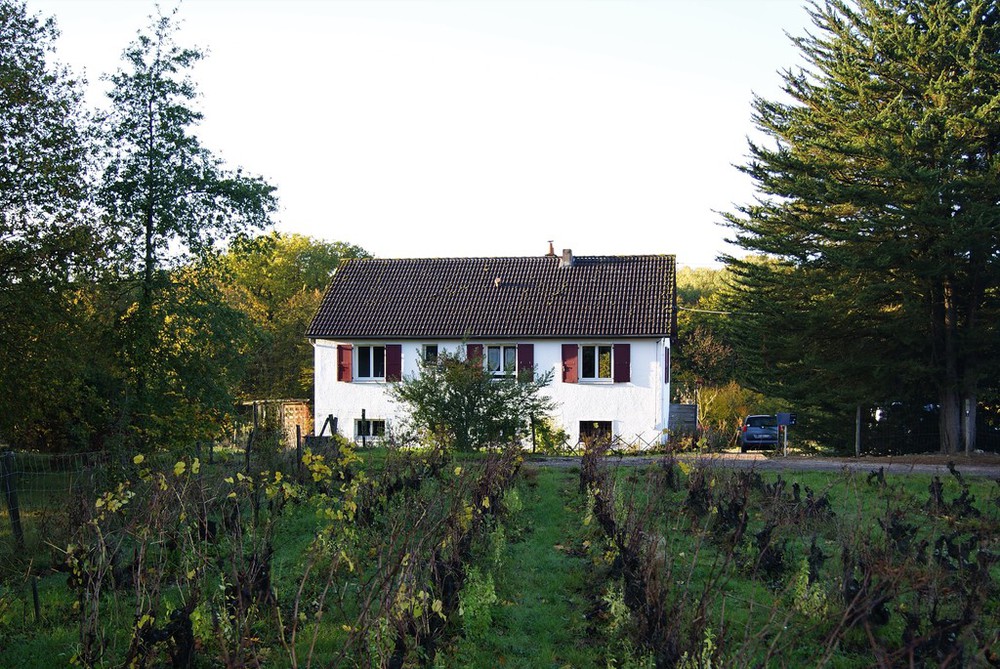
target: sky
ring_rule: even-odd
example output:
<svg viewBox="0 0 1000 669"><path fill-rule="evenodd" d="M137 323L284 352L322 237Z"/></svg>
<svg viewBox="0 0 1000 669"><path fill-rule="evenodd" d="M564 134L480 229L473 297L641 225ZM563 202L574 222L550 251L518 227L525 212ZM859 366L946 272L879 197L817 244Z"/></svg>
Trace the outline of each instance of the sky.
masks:
<svg viewBox="0 0 1000 669"><path fill-rule="evenodd" d="M780 71L802 62L788 35L801 36L808 27L808 13L800 0L402 0L185 0L180 3L178 43L205 49L209 55L192 70L204 119L194 133L228 167L259 175L278 188L277 230L358 245L378 257L527 256L568 248L576 255L675 254L679 266L716 267L719 254L740 252L727 244L721 213L753 199L753 184L733 166L745 162L748 137L756 136L751 117L752 95L780 99ZM108 75L122 66L121 53L157 8L145 0L26 0L30 11L54 17L61 32L54 59L88 80L88 103L104 105Z"/></svg>

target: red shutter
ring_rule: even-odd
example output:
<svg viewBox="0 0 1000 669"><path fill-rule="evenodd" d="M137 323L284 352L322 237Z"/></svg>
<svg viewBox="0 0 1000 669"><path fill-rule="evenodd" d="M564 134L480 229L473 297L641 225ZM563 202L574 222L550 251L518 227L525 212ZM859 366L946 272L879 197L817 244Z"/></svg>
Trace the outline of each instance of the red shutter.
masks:
<svg viewBox="0 0 1000 669"><path fill-rule="evenodd" d="M576 344L562 344L562 365L563 369L562 380L565 383L577 383L578 379L578 348Z"/></svg>
<svg viewBox="0 0 1000 669"><path fill-rule="evenodd" d="M387 344L385 347L385 380L391 382L397 382L401 380L402 376L402 364L401 345L397 344Z"/></svg>
<svg viewBox="0 0 1000 669"><path fill-rule="evenodd" d="M517 344L517 366L518 376L529 374L533 374L534 363L533 352L533 344Z"/></svg>
<svg viewBox="0 0 1000 669"><path fill-rule="evenodd" d="M624 383L630 381L630 344L614 344L613 359L614 357L613 381L616 383Z"/></svg>
<svg viewBox="0 0 1000 669"><path fill-rule="evenodd" d="M671 375L671 352L669 346L664 347L664 382L668 384L670 383Z"/></svg>
<svg viewBox="0 0 1000 669"><path fill-rule="evenodd" d="M483 356L483 344L467 344L467 359L471 361L472 360L477 359L481 361Z"/></svg>
<svg viewBox="0 0 1000 669"><path fill-rule="evenodd" d="M352 382L352 345L337 345L337 380L341 382Z"/></svg>

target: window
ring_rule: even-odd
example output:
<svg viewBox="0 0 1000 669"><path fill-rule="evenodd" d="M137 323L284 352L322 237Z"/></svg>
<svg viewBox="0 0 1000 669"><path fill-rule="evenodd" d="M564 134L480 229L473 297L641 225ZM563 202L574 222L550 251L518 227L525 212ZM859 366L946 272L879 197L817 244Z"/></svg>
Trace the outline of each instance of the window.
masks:
<svg viewBox="0 0 1000 669"><path fill-rule="evenodd" d="M601 380L612 381L612 345L586 345L581 347L581 368L580 373L583 380Z"/></svg>
<svg viewBox="0 0 1000 669"><path fill-rule="evenodd" d="M516 373L517 349L517 345L496 345L494 346L488 346L486 360L487 370L494 376L504 376Z"/></svg>
<svg viewBox="0 0 1000 669"><path fill-rule="evenodd" d="M587 443L610 443L612 440L612 421L590 421L581 421L579 425L580 431L580 441Z"/></svg>
<svg viewBox="0 0 1000 669"><path fill-rule="evenodd" d="M427 344L423 346L423 361L426 363L433 363L437 361L438 357L438 345L434 344Z"/></svg>
<svg viewBox="0 0 1000 669"><path fill-rule="evenodd" d="M355 434L356 438L380 438L385 436L385 419L355 419Z"/></svg>
<svg viewBox="0 0 1000 669"><path fill-rule="evenodd" d="M385 346L357 346L357 377L360 379L385 379Z"/></svg>

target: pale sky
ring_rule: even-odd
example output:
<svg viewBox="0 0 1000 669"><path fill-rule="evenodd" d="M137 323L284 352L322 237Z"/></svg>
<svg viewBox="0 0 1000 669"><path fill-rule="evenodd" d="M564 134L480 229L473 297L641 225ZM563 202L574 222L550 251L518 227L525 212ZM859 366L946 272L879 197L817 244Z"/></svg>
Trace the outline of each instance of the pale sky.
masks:
<svg viewBox="0 0 1000 669"><path fill-rule="evenodd" d="M545 254L549 241L578 255L671 253L682 266L714 266L728 233L717 212L751 200L753 186L732 165L744 162L751 124L751 93L779 97L780 71L801 62L785 33L802 36L809 22L800 0L502 0L397 1L263 0L187 0L180 5L180 45L204 47L210 54L191 73L199 87L204 122L195 130L205 146L232 167L261 175L278 188L277 230L359 245L378 257L519 256ZM145 0L26 0L30 11L55 17L61 32L56 59L90 81L89 102L103 104L106 84L100 77L119 68L121 51L147 23L156 4Z"/></svg>

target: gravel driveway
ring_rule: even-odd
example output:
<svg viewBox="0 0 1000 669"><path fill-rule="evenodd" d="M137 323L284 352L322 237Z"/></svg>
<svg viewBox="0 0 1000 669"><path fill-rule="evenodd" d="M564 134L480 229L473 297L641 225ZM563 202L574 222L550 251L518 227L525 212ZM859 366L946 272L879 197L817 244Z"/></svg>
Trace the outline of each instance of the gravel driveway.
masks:
<svg viewBox="0 0 1000 669"><path fill-rule="evenodd" d="M949 475L948 462L953 461L961 475L1000 479L1000 458L995 455L948 457L935 455L887 457L837 458L833 457L792 455L787 457L771 456L760 453L715 453L710 455L680 454L677 459L692 462L703 462L721 467L770 471L849 471L867 473L883 468L885 474L912 474ZM549 457L533 456L525 459L525 464L546 467L580 467L580 457ZM664 456L610 456L607 460L609 464L617 466L646 466L656 462Z"/></svg>

